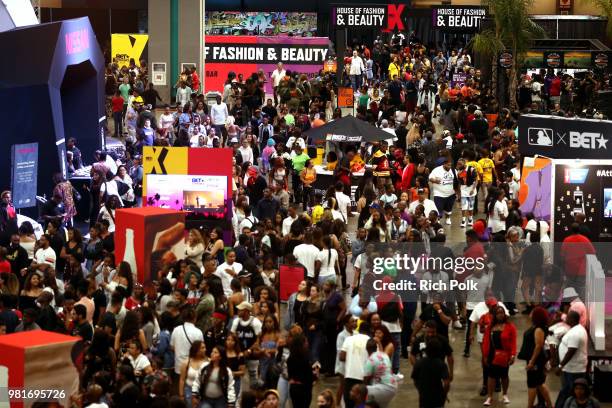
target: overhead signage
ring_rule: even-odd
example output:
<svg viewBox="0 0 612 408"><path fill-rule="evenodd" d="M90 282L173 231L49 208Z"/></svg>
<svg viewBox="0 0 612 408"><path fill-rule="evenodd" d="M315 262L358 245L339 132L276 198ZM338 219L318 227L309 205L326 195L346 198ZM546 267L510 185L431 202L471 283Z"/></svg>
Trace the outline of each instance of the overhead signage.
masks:
<svg viewBox="0 0 612 408"><path fill-rule="evenodd" d="M434 6L432 9L432 22L435 29L446 31L452 31L466 33L479 31L481 20L486 18L486 8L477 6Z"/></svg>
<svg viewBox="0 0 612 408"><path fill-rule="evenodd" d="M612 143L609 143L609 138L612 133L612 121L587 119L567 118L553 116L533 115L529 114L520 116L519 123L519 150L523 156L530 156L539 155L557 159L609 159L612 155Z"/></svg>
<svg viewBox="0 0 612 408"><path fill-rule="evenodd" d="M112 60L117 63L119 67L129 66L131 58L138 65L141 58L145 57L145 51L149 38L148 34L111 34L111 48Z"/></svg>
<svg viewBox="0 0 612 408"><path fill-rule="evenodd" d="M350 3L346 5L341 5L333 6L331 10L331 21L334 27L339 28L354 28L381 29L384 31L391 31L396 30L401 31L405 30L405 24L403 18L405 4L363 4L356 7Z"/></svg>

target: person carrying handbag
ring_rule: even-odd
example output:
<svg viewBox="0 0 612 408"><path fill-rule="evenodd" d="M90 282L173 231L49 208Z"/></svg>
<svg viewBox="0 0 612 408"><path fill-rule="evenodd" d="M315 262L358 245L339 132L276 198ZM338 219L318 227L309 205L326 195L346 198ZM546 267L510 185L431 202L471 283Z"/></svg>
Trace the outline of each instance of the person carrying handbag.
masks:
<svg viewBox="0 0 612 408"><path fill-rule="evenodd" d="M516 354L517 333L516 328L512 323L507 320L507 316L503 307L497 306L493 312L493 318L491 324L486 329L483 340L483 364L488 367L488 376L487 387L488 397L483 406L491 406L496 380L500 379L502 383L503 399L504 404L511 403L508 397L509 377L509 366L514 363Z"/></svg>

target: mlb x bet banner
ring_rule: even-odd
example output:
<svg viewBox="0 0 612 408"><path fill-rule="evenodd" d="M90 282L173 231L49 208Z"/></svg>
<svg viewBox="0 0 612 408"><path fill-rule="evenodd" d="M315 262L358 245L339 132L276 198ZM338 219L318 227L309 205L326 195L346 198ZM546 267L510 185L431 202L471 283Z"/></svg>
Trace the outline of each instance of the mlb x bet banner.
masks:
<svg viewBox="0 0 612 408"><path fill-rule="evenodd" d="M216 91L222 91L229 73L242 74L245 79L262 69L268 81L265 85L266 93L272 93L272 81L270 77L279 62L283 62L285 70L306 74L312 77L321 70L328 55L328 39L317 37L269 37L247 36L205 36L204 54L205 58L205 92Z"/></svg>
<svg viewBox="0 0 612 408"><path fill-rule="evenodd" d="M612 133L612 121L572 118L528 114L520 116L519 123L519 151L524 156L540 155L556 159L608 159L612 157L612 143L609 143L609 138Z"/></svg>

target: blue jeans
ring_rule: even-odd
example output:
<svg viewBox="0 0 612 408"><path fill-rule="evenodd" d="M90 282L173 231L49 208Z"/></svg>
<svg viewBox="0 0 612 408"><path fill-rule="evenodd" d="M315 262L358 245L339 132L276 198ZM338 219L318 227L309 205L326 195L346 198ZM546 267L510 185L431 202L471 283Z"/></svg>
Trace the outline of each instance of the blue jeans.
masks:
<svg viewBox="0 0 612 408"><path fill-rule="evenodd" d="M192 408L192 387L187 385L185 385L184 388L184 396L187 408Z"/></svg>
<svg viewBox="0 0 612 408"><path fill-rule="evenodd" d="M401 332L397 333L391 333L392 336L395 344L394 351L392 358L392 372L395 374L399 373L400 363L400 358L401 350L400 352L401 344Z"/></svg>
<svg viewBox="0 0 612 408"><path fill-rule="evenodd" d="M286 404L289 399L289 382L281 376L280 376L278 381L277 390L279 393L279 407L281 408L285 408Z"/></svg>
<svg viewBox="0 0 612 408"><path fill-rule="evenodd" d="M309 358L311 363L320 362L320 350L322 338L323 334L321 330L316 330L312 331L308 329L306 333L309 347Z"/></svg>
<svg viewBox="0 0 612 408"><path fill-rule="evenodd" d="M204 399L200 402L199 407L200 408L226 408L228 405L226 400L224 396L219 398L211 399Z"/></svg>
<svg viewBox="0 0 612 408"><path fill-rule="evenodd" d="M119 137L123 135L123 127L122 112L120 111L118 112L113 112L114 128L114 137Z"/></svg>

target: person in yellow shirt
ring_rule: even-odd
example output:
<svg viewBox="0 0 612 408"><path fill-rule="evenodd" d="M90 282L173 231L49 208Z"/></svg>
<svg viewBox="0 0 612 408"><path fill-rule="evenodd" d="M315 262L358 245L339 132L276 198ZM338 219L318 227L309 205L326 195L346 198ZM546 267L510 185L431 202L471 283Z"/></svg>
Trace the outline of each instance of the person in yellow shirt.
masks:
<svg viewBox="0 0 612 408"><path fill-rule="evenodd" d="M326 170L330 171L334 171L338 163L338 159L337 155L334 151L330 151L329 153L328 151L326 162L327 160L326 169Z"/></svg>
<svg viewBox="0 0 612 408"><path fill-rule="evenodd" d="M483 197L487 198L486 197L491 186L493 182L493 178L494 170L495 169L493 160L490 158L490 154L488 149L484 148L482 151L481 158L477 163L482 171L482 176L480 182L480 190L484 190ZM478 212L477 211L478 205L478 198L475 204L474 213ZM480 191L477 194L477 199L479 195Z"/></svg>
<svg viewBox="0 0 612 408"><path fill-rule="evenodd" d="M312 222L313 225L317 224L322 220L324 213L324 209L322 205L322 194L318 193L316 193L314 199L315 203L313 207L312 208L312 212L311 216Z"/></svg>
<svg viewBox="0 0 612 408"><path fill-rule="evenodd" d="M400 73L400 69L401 71L399 60L397 56L395 56L392 61L389 65L388 69L389 79L392 80L396 75L399 79Z"/></svg>
<svg viewBox="0 0 612 408"><path fill-rule="evenodd" d="M365 164L364 160L361 157L360 153L358 152L354 154L354 158L350 161L350 164L351 172L358 172L364 168Z"/></svg>

